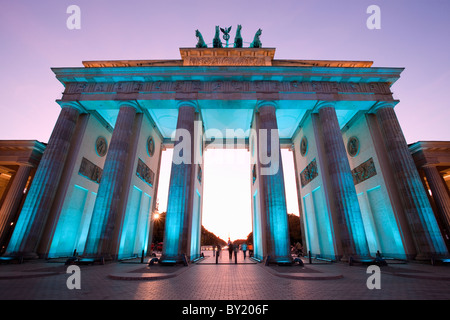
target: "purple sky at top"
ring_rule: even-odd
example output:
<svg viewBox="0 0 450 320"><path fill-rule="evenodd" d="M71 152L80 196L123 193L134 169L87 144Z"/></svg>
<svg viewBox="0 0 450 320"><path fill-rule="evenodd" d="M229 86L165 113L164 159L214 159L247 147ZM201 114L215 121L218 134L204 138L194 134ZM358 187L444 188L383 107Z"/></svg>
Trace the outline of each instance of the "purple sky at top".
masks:
<svg viewBox="0 0 450 320"><path fill-rule="evenodd" d="M401 78L393 87L394 97L400 100L396 111L408 143L423 140L450 140L450 129L448 124L450 113L449 85L450 81L450 18L450 0L413 1L399 0L381 1L375 0L263 1L247 0L243 1L183 0L155 1L133 0L82 0L35 1L29 0L0 0L0 41L1 45L0 74L0 140L30 139L47 142L59 113L59 107L54 101L60 98L63 87L52 74L51 67L81 67L83 60L156 59L180 59L179 48L196 46L195 29L201 31L207 43L211 43L214 35L214 26L232 27L231 35L233 39L237 24L241 24L244 41L250 43L258 27L263 30L261 39L263 47L276 47L275 59L371 60L376 67L405 67ZM67 7L74 4L81 8L81 30L70 30L66 27ZM370 30L366 27L367 7L374 4L381 8L381 30Z"/></svg>
<svg viewBox="0 0 450 320"><path fill-rule="evenodd" d="M0 23L1 56L0 63L0 107L3 120L0 129L0 139L34 139L47 142L60 109L53 101L61 97L62 87L51 72L50 67L81 66L81 60L150 59L179 59L179 48L196 46L195 29L199 29L207 42L212 42L215 25L232 26L232 37L237 24L241 24L244 41L250 42L257 28L263 28L262 41L264 47L277 47L275 59L316 59L371 60L378 67L405 67L402 77L393 87L395 98L401 101L396 110L408 143L420 140L450 140L450 131L447 124L450 108L448 84L450 80L449 36L450 28L450 2L445 0L417 1L335 0L305 1L213 1L193 0L147 1L139 0L117 1L112 0L62 1L0 0ZM381 30L370 30L366 27L367 7L373 3L381 7ZM67 7L76 3L81 9L81 30L70 30L66 27Z"/></svg>

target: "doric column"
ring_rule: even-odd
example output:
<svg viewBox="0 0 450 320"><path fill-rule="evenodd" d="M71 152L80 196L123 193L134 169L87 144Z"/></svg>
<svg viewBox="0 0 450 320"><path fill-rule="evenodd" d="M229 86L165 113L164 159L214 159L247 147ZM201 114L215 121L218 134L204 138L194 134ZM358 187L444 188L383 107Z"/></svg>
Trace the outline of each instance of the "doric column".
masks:
<svg viewBox="0 0 450 320"><path fill-rule="evenodd" d="M11 238L5 255L20 255L26 258L36 258L36 249L53 202L59 183L66 160L72 138L76 128L77 123L81 110L74 104L64 104L62 109L39 165Z"/></svg>
<svg viewBox="0 0 450 320"><path fill-rule="evenodd" d="M439 211L441 214L442 220L445 224L448 233L450 233L450 199L448 191L444 181L436 167L437 166L425 166L421 168L424 170L426 178L431 190L433 198Z"/></svg>
<svg viewBox="0 0 450 320"><path fill-rule="evenodd" d="M358 201L351 171L335 109L333 102L326 102L319 106L319 119L322 132L322 136L328 168L328 172L331 184L334 201L335 210L331 210L337 215L338 231L344 255L344 259L352 257L356 259L366 258L370 256L360 209Z"/></svg>
<svg viewBox="0 0 450 320"><path fill-rule="evenodd" d="M8 240L6 239L9 227L14 219L16 213L19 207L23 194L23 192L30 174L31 168L30 166L20 165L14 177L12 183L5 198L2 206L0 210L0 244L4 244L3 243Z"/></svg>
<svg viewBox="0 0 450 320"><path fill-rule="evenodd" d="M129 154L129 147L138 106L131 102L121 102L119 112L106 158L96 200L94 207L90 226L83 256L90 257L112 259L111 246L116 218L118 214L121 199L126 168L127 159Z"/></svg>
<svg viewBox="0 0 450 320"><path fill-rule="evenodd" d="M262 209L266 218L261 221L266 224L262 226L265 230L266 253L263 254L270 257L269 262L284 263L291 261L286 201L284 178L276 114L276 106L274 102L268 101L261 101L258 106L258 115L259 129L257 133L258 141L258 173L260 177L260 192L264 206ZM268 163L261 158L265 156L271 157L271 161Z"/></svg>
<svg viewBox="0 0 450 320"><path fill-rule="evenodd" d="M169 263L182 262L184 253L187 257L190 253L188 240L191 232L189 223L192 212L192 201L194 194L194 178L195 167L193 163L194 157L194 125L196 109L196 104L190 101L180 101L179 106L178 117L170 179L164 238L163 251L161 259L161 263Z"/></svg>
<svg viewBox="0 0 450 320"><path fill-rule="evenodd" d="M447 254L447 250L431 207L421 181L394 110L392 104L387 103L378 106L375 112L381 131L390 163L394 172L395 180L409 225L412 234L414 239L418 255L417 254L416 259L428 259L433 256Z"/></svg>

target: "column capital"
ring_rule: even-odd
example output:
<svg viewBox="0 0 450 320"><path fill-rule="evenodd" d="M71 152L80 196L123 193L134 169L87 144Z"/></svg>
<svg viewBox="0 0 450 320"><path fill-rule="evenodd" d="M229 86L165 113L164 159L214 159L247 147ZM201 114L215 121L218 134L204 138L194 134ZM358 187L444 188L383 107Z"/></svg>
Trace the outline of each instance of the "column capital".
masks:
<svg viewBox="0 0 450 320"><path fill-rule="evenodd" d="M273 100L258 100L255 107L255 112L259 112L259 109L262 107L271 106L278 110L279 107L277 101Z"/></svg>
<svg viewBox="0 0 450 320"><path fill-rule="evenodd" d="M398 102L399 101L379 101L369 109L368 113L375 113L379 110L383 108L394 108Z"/></svg>
<svg viewBox="0 0 450 320"><path fill-rule="evenodd" d="M81 113L88 113L88 111L77 101L57 101L62 109L65 108L72 108L77 110Z"/></svg>
<svg viewBox="0 0 450 320"><path fill-rule="evenodd" d="M176 100L178 110L181 107L193 107L197 113L198 111L199 113L199 109L198 102L196 100Z"/></svg>
<svg viewBox="0 0 450 320"><path fill-rule="evenodd" d="M131 100L119 100L118 99L117 104L119 108L124 107L130 107L135 108L135 109L137 113L141 113L143 112L141 107L140 106L137 101Z"/></svg>
<svg viewBox="0 0 450 320"><path fill-rule="evenodd" d="M312 113L319 113L320 108L329 107L335 108L336 102L334 101L318 101L312 110Z"/></svg>

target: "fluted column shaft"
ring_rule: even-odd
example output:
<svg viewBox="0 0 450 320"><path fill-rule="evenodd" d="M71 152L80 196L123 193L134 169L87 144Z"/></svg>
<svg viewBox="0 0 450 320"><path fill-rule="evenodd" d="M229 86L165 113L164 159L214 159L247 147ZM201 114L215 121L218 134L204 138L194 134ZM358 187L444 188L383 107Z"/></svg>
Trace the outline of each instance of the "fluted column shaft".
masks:
<svg viewBox="0 0 450 320"><path fill-rule="evenodd" d="M116 218L118 214L121 198L125 173L125 168L129 152L128 148L133 132L133 127L137 109L133 106L123 105L120 109L112 136L108 152L106 158L96 200L93 211L92 218L83 255L87 257L103 257L107 259L111 258L112 253L110 252Z"/></svg>
<svg viewBox="0 0 450 320"><path fill-rule="evenodd" d="M178 114L176 140L174 146L174 152L171 170L165 228L163 252L161 259L164 262L175 261L180 262L183 254L189 255L188 241L189 235L189 215L192 214L190 208L192 203L194 175L194 133L195 107L187 105L180 105ZM187 155L175 154L180 150L176 147L181 143L187 148L182 149L182 153L190 152L190 159L187 159L189 163L176 161L174 158ZM190 143L187 145L185 139L189 139ZM185 149L190 147L190 151Z"/></svg>
<svg viewBox="0 0 450 320"><path fill-rule="evenodd" d="M416 247L418 255L415 259L427 259L435 255L448 254L434 215L408 147L394 110L392 106L385 106L377 109L376 112L377 119L381 130L390 163L394 172L395 180L400 196L406 216Z"/></svg>
<svg viewBox="0 0 450 320"><path fill-rule="evenodd" d="M5 255L15 255L19 254L25 257L38 257L35 253L38 244L55 196L59 183L66 160L70 145L80 113L79 109L71 106L63 106L36 173L11 238Z"/></svg>
<svg viewBox="0 0 450 320"><path fill-rule="evenodd" d="M332 105L324 106L319 109L319 116L328 167L328 173L330 178L336 213L339 235L342 246L344 257L363 258L370 256L360 209L357 197L352 175L335 109Z"/></svg>
<svg viewBox="0 0 450 320"><path fill-rule="evenodd" d="M0 210L0 244L3 244L6 239L7 233L17 211L20 204L27 181L30 174L31 168L30 166L21 165L14 176L13 180Z"/></svg>
<svg viewBox="0 0 450 320"><path fill-rule="evenodd" d="M265 220L266 226L264 226L266 238L266 256L270 256L270 261L279 263L290 261L290 249L285 188L283 169L276 116L276 108L272 105L262 105L259 109L259 132L257 133L258 139L258 150L262 150L261 145L262 140L268 140L265 144L267 147L267 155L272 155L278 152L278 163L274 163L272 161L268 164L259 163L261 184L261 194L265 210L266 211L261 213L266 215ZM272 166L271 170L265 171L269 174L263 174L261 169L270 167ZM272 146L271 137L272 133L276 139L272 142L277 142ZM267 130L266 132L260 130Z"/></svg>
<svg viewBox="0 0 450 320"><path fill-rule="evenodd" d="M446 186L444 181L439 172L435 166L424 166L423 169L432 193L432 196L440 213L441 213L443 222L444 222L448 233L450 233L450 197Z"/></svg>

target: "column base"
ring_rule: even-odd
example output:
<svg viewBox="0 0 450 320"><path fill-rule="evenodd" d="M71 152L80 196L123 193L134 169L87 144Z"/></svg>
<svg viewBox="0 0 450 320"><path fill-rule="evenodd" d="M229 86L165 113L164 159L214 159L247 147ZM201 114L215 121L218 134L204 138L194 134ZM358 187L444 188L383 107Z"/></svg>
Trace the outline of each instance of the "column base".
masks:
<svg viewBox="0 0 450 320"><path fill-rule="evenodd" d="M1 257L8 258L24 260L36 260L40 258L38 254L33 252L14 252L10 253L6 253Z"/></svg>
<svg viewBox="0 0 450 320"><path fill-rule="evenodd" d="M266 266L267 265L271 264L284 265L289 265L293 264L293 260L291 256L280 256L272 257L269 255L264 258Z"/></svg>
<svg viewBox="0 0 450 320"><path fill-rule="evenodd" d="M366 255L343 255L340 259L339 261L348 263L351 259L352 261L353 262L365 262L372 261L376 258Z"/></svg>
<svg viewBox="0 0 450 320"><path fill-rule="evenodd" d="M78 257L78 260L82 262L86 262L90 261L93 262L97 262L101 264L105 264L107 262L117 261L119 257L115 256L114 256L108 253L105 254L82 254L82 255Z"/></svg>
<svg viewBox="0 0 450 320"><path fill-rule="evenodd" d="M76 259L74 263L77 264L93 264L97 263L101 265L103 265L108 261L112 261L114 260L110 257L101 256L91 255L82 255Z"/></svg>
<svg viewBox="0 0 450 320"><path fill-rule="evenodd" d="M419 261L427 261L443 259L448 259L450 255L446 254L442 254L424 253L419 253L419 254L415 256L414 260Z"/></svg>
<svg viewBox="0 0 450 320"><path fill-rule="evenodd" d="M163 265L171 265L182 264L187 265L189 260L188 261L188 257L184 254L177 255L175 256L171 256L165 255L163 254L159 260L159 263Z"/></svg>

